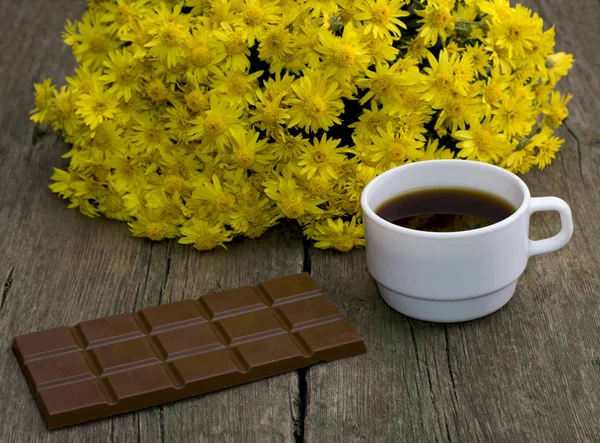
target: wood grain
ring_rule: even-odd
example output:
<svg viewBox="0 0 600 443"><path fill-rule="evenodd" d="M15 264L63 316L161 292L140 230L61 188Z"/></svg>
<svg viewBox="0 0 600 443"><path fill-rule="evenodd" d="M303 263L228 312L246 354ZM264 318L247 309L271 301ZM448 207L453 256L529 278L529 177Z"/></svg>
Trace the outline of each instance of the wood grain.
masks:
<svg viewBox="0 0 600 443"><path fill-rule="evenodd" d="M132 238L125 224L101 219L91 220L70 209L47 189L53 166L64 164L59 156L68 149L55 133L38 128L29 122L28 113L33 106L33 84L49 76L60 82L75 66L70 52L59 39L66 19L80 18L86 2L73 0L44 2L30 0L17 7L12 1L0 3L0 42L12 42L0 51L0 249L0 333L3 345L0 355L0 428L3 434L0 440L9 442L80 441L216 441L293 441L298 419L298 377L294 372L212 394L52 432L48 431L27 388L10 348L12 336L24 333L146 307L243 285L302 271L303 249L299 228L288 225L282 226L257 241L237 241L226 250L204 253L170 242L158 243Z"/></svg>
<svg viewBox="0 0 600 443"><path fill-rule="evenodd" d="M576 63L569 77L561 83L560 90L574 93L567 124L558 134L567 140L556 162L542 173L529 173L525 178L534 196L557 195L572 204L576 232L568 246L559 252L532 258L513 299L500 312L479 321L447 326L414 321L392 311L381 300L365 268L364 250L346 254L304 249L298 229L289 223L257 241L238 242L225 251L202 253L170 242L154 243L132 238L123 223L85 218L47 190L51 167L61 164L60 154L67 149L55 133L31 125L27 114L33 106L32 84L50 76L58 81L71 73L75 62L59 37L66 19L78 19L85 8L84 0L26 0L20 3L0 0L0 41L6 43L0 53L0 273L0 334L5 345L0 353L0 427L5 441L263 441L416 441L596 441L600 440L600 222L600 102L600 59L598 55L600 8L596 0L528 0L524 2L557 27L557 49L575 53ZM180 402L48 433L9 348L13 335L181 299L300 271L305 264L367 341L367 354ZM532 220L532 238L548 237L558 229L558 217L544 212Z"/></svg>
<svg viewBox="0 0 600 443"><path fill-rule="evenodd" d="M600 7L596 1L563 2L557 1L525 2L540 13L547 23L555 23L557 28L557 49L574 53L577 60L572 72L560 89L574 94L567 123L558 133L566 142L556 162L541 173L533 172L524 177L534 196L554 195L564 199L572 206L576 234L562 251L532 258L512 300L500 311L483 319L457 325L440 325L411 320L389 309L381 300L367 272L362 251L345 254L310 250L312 273L366 339L368 355L311 368L307 372L308 395L304 436L307 441L420 441L568 442L575 441L596 442L600 440L600 274L600 134L597 124L600 119L600 68L598 55ZM543 212L532 218L531 237L536 239L552 236L559 228L558 215Z"/></svg>

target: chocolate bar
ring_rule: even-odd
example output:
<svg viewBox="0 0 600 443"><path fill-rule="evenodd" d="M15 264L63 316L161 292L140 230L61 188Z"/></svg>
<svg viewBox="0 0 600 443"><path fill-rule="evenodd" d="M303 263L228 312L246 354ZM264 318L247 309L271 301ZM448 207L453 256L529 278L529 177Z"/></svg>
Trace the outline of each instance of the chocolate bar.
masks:
<svg viewBox="0 0 600 443"><path fill-rule="evenodd" d="M80 323L73 327L61 327L14 337L13 349L48 427L52 429L162 404L294 370L322 361L332 361L366 352L364 341L308 274L304 273L264 282L254 287L244 287L203 296L196 300L185 300L144 309L134 314L125 313Z"/></svg>

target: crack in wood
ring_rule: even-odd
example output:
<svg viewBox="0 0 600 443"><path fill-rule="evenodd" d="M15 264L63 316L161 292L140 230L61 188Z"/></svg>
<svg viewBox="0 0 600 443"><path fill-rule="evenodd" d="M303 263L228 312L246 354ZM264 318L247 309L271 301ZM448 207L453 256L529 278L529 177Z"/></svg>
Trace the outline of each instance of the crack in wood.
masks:
<svg viewBox="0 0 600 443"><path fill-rule="evenodd" d="M12 266L9 270L9 271L8 275L4 283L2 290L2 294L0 300L0 312L3 309L7 299L8 295L9 292L12 286L14 279L14 269Z"/></svg>
<svg viewBox="0 0 600 443"><path fill-rule="evenodd" d="M574 132L568 125L566 119L563 123L564 126L572 137L575 139L577 148L578 158L579 171L583 178L582 156L581 149L581 143L578 137Z"/></svg>
<svg viewBox="0 0 600 443"><path fill-rule="evenodd" d="M137 429L136 431L137 443L141 443L141 433L140 416L140 412L136 413Z"/></svg>
<svg viewBox="0 0 600 443"><path fill-rule="evenodd" d="M159 409L159 436L161 443L165 443L165 436L164 415L164 406L160 404Z"/></svg>
<svg viewBox="0 0 600 443"><path fill-rule="evenodd" d="M164 291L166 287L170 272L171 263L171 259L172 243L169 241L167 245L167 257L165 273L161 286L159 296L158 305L162 304L163 300Z"/></svg>
<svg viewBox="0 0 600 443"><path fill-rule="evenodd" d="M419 371L421 366L420 361L418 347L413 325L412 326L412 321L409 317L407 320L410 328L411 336L413 345L415 350L415 354L417 365ZM425 428L424 420L423 415L423 407L419 385L418 381L416 384L417 397L419 405L419 417L422 428Z"/></svg>
<svg viewBox="0 0 600 443"><path fill-rule="evenodd" d="M297 370L298 382L298 417L296 418L292 415L294 426L294 438L296 443L305 443L305 435L306 415L308 403L307 401L308 391L308 374L309 368L302 368ZM312 270L311 266L310 251L310 243L306 238L302 238L303 252L303 265L302 270L310 274Z"/></svg>
<svg viewBox="0 0 600 443"><path fill-rule="evenodd" d="M109 438L111 443L113 443L115 442L114 429L114 424L115 418L113 417L111 417L110 422L110 433Z"/></svg>
<svg viewBox="0 0 600 443"><path fill-rule="evenodd" d="M52 135L52 131L50 131L46 128L39 124L35 124L32 131L31 140L32 145L36 145L44 138L48 136Z"/></svg>

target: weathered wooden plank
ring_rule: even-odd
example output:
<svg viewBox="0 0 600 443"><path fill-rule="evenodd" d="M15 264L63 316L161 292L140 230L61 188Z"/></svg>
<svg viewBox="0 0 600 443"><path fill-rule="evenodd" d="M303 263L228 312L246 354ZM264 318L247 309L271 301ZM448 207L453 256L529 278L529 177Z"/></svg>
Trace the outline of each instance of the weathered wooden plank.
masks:
<svg viewBox="0 0 600 443"><path fill-rule="evenodd" d="M600 199L580 180L570 179L578 175L576 151L572 142L557 164L543 173L530 174L526 179L534 195L557 195L571 202L578 229L571 243L561 251L532 259L512 301L498 313L480 320L458 325L436 325L408 319L388 308L379 298L377 291L366 271L363 251L344 254L311 250L312 273L368 342L367 355L309 369L305 435L307 441L593 441L600 435L599 363L600 333L597 327L600 321L600 272L597 253L600 243L598 223ZM545 214L532 221L532 238L551 236L557 228L557 221ZM597 161L594 173L600 178ZM600 185L597 178L592 185Z"/></svg>
<svg viewBox="0 0 600 443"><path fill-rule="evenodd" d="M257 241L237 242L224 251L201 253L173 242L156 243L132 238L123 223L99 219L91 220L72 210L46 188L53 166L64 164L59 155L67 149L54 133L37 128L29 122L28 113L33 106L32 84L49 76L58 81L71 74L74 64L69 49L62 45L60 35L66 18L75 19L81 16L86 2L69 0L48 2L30 0L19 5L9 2L0 3L0 42L11 42L0 53L0 126L4 130L0 135L0 306L0 335L5 338L5 350L0 355L0 396L3 400L0 428L6 441L203 441L292 441L297 417L298 380L295 372L202 397L53 432L47 431L10 350L10 340L14 335L141 308L189 297L195 297L212 290L225 289L297 272L302 269L303 253L299 230L289 226L279 228Z"/></svg>
<svg viewBox="0 0 600 443"><path fill-rule="evenodd" d="M307 373L308 392L304 436L308 441L597 441L600 435L600 400L597 395L600 390L600 268L600 193L600 136L596 125L600 117L597 45L600 35L596 25L600 12L596 2L527 2L550 23L557 23L557 48L575 53L577 62L567 81L560 86L563 91L572 91L575 96L570 106L571 116L558 135L567 140L556 163L544 171L530 173L525 178L534 196L555 195L565 199L572 207L576 228L571 243L559 252L532 258L512 301L499 312L484 319L458 325L437 325L408 319L388 308L381 300L366 270L362 250L347 255L310 249L312 273L367 340L368 355L309 369ZM558 231L558 216L543 212L532 217L531 238L547 237Z"/></svg>

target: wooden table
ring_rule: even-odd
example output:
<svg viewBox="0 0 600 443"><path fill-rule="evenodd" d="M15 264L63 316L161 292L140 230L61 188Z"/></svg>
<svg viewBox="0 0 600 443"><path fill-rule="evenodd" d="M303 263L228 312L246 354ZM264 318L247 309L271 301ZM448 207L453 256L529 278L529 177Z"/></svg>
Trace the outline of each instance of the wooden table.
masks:
<svg viewBox="0 0 600 443"><path fill-rule="evenodd" d="M574 94L567 123L558 134L567 140L555 163L544 171L524 176L534 196L557 195L571 204L576 229L571 243L559 252L532 258L512 301L495 315L465 324L439 325L410 320L385 306L366 270L363 250L346 254L317 250L303 240L299 228L292 224L281 225L259 240L239 241L225 250L203 253L171 241L158 243L132 238L124 223L84 217L47 190L52 166L66 165L60 156L67 148L56 133L33 125L27 117L33 106L32 84L50 76L57 82L73 72L74 60L59 38L66 19L79 19L86 5L84 0L0 0L0 336L2 340L0 368L0 440L5 442L80 441L177 441L288 442L421 441L534 441L543 442L600 441L600 102L600 5L597 0L526 0L549 23L557 25L557 49L574 53L577 61L569 77L561 82L561 89ZM47 430L9 347L14 335L197 296L211 291L239 286L304 270L311 272L367 341L368 354L309 368L219 392L53 432ZM533 217L532 237L546 237L558 230L558 217L551 213Z"/></svg>

